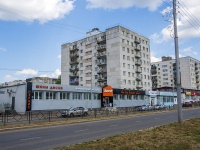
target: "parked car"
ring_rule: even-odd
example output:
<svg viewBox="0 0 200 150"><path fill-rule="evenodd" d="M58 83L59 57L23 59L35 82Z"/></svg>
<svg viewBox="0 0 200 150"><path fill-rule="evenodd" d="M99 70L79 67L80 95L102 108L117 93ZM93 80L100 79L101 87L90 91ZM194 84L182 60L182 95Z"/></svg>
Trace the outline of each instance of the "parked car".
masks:
<svg viewBox="0 0 200 150"><path fill-rule="evenodd" d="M190 102L186 102L182 104L182 107L192 107L193 104Z"/></svg>
<svg viewBox="0 0 200 150"><path fill-rule="evenodd" d="M64 117L68 116L72 117L77 116L83 116L81 115L87 116L88 114L88 109L87 108L79 107L74 107L76 108L71 108L64 111L63 111L61 115Z"/></svg>
<svg viewBox="0 0 200 150"><path fill-rule="evenodd" d="M149 105L141 105L143 106L138 106L137 109L138 111L142 111L151 110L153 109L153 107Z"/></svg>
<svg viewBox="0 0 200 150"><path fill-rule="evenodd" d="M166 109L166 106L161 104L158 104L154 106L153 109L156 110Z"/></svg>

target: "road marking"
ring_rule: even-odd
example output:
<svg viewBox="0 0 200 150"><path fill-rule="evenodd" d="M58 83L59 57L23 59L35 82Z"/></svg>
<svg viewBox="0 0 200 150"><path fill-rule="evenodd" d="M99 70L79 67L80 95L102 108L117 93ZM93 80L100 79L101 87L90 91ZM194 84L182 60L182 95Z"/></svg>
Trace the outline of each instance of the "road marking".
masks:
<svg viewBox="0 0 200 150"><path fill-rule="evenodd" d="M110 127L114 127L119 125L110 125Z"/></svg>
<svg viewBox="0 0 200 150"><path fill-rule="evenodd" d="M42 137L33 137L31 138L21 139L22 141L29 140L38 139Z"/></svg>
<svg viewBox="0 0 200 150"><path fill-rule="evenodd" d="M84 129L86 130L83 130L73 131L77 133L80 132L84 132L88 130L89 129Z"/></svg>
<svg viewBox="0 0 200 150"><path fill-rule="evenodd" d="M141 121L134 121L137 122L143 122Z"/></svg>

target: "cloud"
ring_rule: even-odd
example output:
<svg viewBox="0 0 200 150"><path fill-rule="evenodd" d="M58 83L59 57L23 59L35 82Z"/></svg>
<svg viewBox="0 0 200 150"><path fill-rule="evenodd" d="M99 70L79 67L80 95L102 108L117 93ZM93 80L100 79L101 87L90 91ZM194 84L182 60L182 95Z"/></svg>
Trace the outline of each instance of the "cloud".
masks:
<svg viewBox="0 0 200 150"><path fill-rule="evenodd" d="M0 15L0 20L15 21L19 20L24 21L28 21L28 22L36 20L41 22L42 23L52 20L64 17L65 14L67 14L74 9L74 5L73 4L75 0L5 0L0 0L0 10L1 8Z"/></svg>
<svg viewBox="0 0 200 150"><path fill-rule="evenodd" d="M56 69L54 73L50 74L43 74L39 76L41 77L45 77L54 78L58 78L59 75L61 75L61 71L58 69Z"/></svg>
<svg viewBox="0 0 200 150"><path fill-rule="evenodd" d="M4 48L0 48L0 52L3 52L7 50Z"/></svg>
<svg viewBox="0 0 200 150"><path fill-rule="evenodd" d="M16 80L19 80L17 78L10 75L6 75L4 78L4 82L8 82Z"/></svg>
<svg viewBox="0 0 200 150"><path fill-rule="evenodd" d="M151 11L155 11L163 2L162 0L147 0L149 1L145 0L85 0L88 2L87 7L89 9L98 8L111 9L128 8L135 6L136 7L143 8L147 8Z"/></svg>
<svg viewBox="0 0 200 150"><path fill-rule="evenodd" d="M17 71L16 74L18 75L37 75L38 73L38 71L31 69L24 69L20 71Z"/></svg>
<svg viewBox="0 0 200 150"><path fill-rule="evenodd" d="M158 62L162 60L161 57L155 57L153 52L151 52L151 63L154 62Z"/></svg>
<svg viewBox="0 0 200 150"><path fill-rule="evenodd" d="M183 48L183 52L188 55L192 55L190 54L194 55L198 55L198 53L196 51L192 50L192 47L188 47L184 49Z"/></svg>
<svg viewBox="0 0 200 150"><path fill-rule="evenodd" d="M200 24L199 19L200 21L200 15L196 15L199 14L200 14L200 8L199 10L200 4L198 0L189 1L185 0L182 0L177 3L177 20L178 38L181 40L186 40L188 39L200 37ZM160 33L155 33L150 36L155 43L159 43L166 42L173 38L174 37L173 22L172 13L172 9L168 7L161 12L162 15L163 13L164 20L168 20L169 22L169 26L166 27L161 30Z"/></svg>

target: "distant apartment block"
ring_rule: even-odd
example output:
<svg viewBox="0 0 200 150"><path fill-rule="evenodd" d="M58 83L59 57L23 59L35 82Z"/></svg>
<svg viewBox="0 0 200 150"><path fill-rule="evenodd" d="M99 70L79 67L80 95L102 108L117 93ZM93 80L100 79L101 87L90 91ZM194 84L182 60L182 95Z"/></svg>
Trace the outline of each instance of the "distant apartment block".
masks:
<svg viewBox="0 0 200 150"><path fill-rule="evenodd" d="M57 78L41 77L34 77L26 79L26 82L40 83L54 84L56 84Z"/></svg>
<svg viewBox="0 0 200 150"><path fill-rule="evenodd" d="M170 57L162 57L162 61L153 63L151 65L151 70L152 88L154 89L162 87L176 87L176 64L175 59L173 59ZM199 79L200 71L200 61L188 56L189 57L184 57L180 58L180 70L181 82L182 88L189 89L194 89L199 90L200 88L200 77Z"/></svg>
<svg viewBox="0 0 200 150"><path fill-rule="evenodd" d="M91 31L87 33L87 37L83 39L76 41L64 44L61 47L61 84L68 85L90 86L101 87L105 85L110 85L114 88L126 89L147 90L151 90L151 84L150 71L151 67L150 62L150 43L149 39L134 32L121 26L116 26L111 28L106 29L105 32L100 32L98 28L95 28Z"/></svg>

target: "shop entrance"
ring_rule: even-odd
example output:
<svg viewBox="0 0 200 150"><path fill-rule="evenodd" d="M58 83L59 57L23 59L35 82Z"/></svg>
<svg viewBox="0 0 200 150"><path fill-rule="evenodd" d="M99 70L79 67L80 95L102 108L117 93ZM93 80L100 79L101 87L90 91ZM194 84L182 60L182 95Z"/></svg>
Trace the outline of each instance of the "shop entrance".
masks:
<svg viewBox="0 0 200 150"><path fill-rule="evenodd" d="M101 107L113 107L113 90L111 86L106 86L102 88L102 94Z"/></svg>

